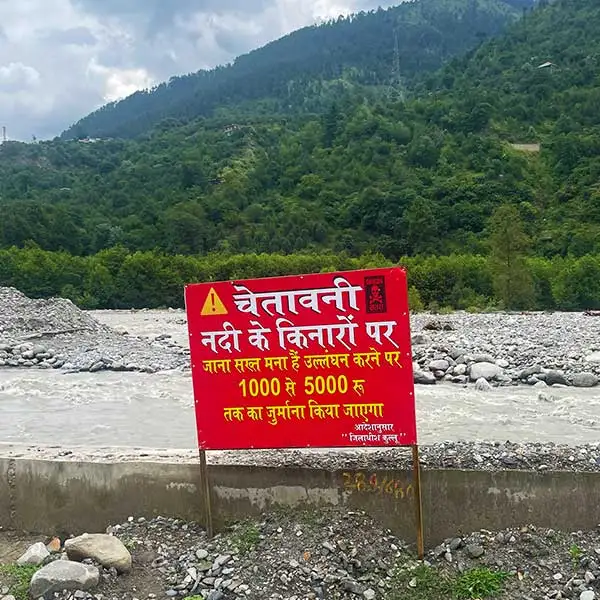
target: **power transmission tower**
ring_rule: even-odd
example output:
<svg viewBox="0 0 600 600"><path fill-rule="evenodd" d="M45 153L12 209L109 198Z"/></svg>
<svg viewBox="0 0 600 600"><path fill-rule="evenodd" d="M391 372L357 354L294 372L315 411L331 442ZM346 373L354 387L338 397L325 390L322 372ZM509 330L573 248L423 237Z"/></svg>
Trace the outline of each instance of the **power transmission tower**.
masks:
<svg viewBox="0 0 600 600"><path fill-rule="evenodd" d="M404 100L404 94L402 88L402 83L400 69L400 54L398 34L398 31L395 27L394 32L394 47L392 71L388 95L390 100L395 101L400 101Z"/></svg>

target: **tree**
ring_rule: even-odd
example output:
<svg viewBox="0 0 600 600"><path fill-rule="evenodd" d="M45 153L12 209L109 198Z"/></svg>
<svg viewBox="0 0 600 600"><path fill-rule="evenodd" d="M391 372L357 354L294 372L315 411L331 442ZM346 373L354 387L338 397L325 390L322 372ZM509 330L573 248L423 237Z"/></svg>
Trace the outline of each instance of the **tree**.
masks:
<svg viewBox="0 0 600 600"><path fill-rule="evenodd" d="M494 290L497 297L506 309L523 309L532 307L534 296L534 289L532 277L525 260L526 255L530 245L530 241L524 230L523 222L517 208L510 204L503 204L495 210L489 221L489 241Z"/></svg>

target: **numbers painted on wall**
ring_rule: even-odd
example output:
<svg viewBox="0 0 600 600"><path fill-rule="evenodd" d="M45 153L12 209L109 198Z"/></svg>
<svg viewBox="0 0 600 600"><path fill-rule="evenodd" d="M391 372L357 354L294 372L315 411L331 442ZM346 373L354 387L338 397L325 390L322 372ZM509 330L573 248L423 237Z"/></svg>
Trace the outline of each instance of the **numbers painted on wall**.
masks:
<svg viewBox="0 0 600 600"><path fill-rule="evenodd" d="M406 485L403 481L374 473L370 474L361 471L357 472L343 472L344 483L343 483L345 491L383 495L390 495L399 500L414 497L414 489L412 484Z"/></svg>

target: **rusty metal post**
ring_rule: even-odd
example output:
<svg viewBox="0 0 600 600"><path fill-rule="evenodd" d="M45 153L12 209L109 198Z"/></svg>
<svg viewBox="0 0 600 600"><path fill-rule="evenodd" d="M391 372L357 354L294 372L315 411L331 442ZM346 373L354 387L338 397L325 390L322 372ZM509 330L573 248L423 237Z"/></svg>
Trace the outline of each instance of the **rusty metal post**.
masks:
<svg viewBox="0 0 600 600"><path fill-rule="evenodd" d="M211 497L211 489L206 458L206 451L199 450L201 486L204 499L204 503L206 527L207 535L209 539L213 537L214 533Z"/></svg>
<svg viewBox="0 0 600 600"><path fill-rule="evenodd" d="M415 510L417 533L417 552L419 560L424 560L424 532L422 506L422 498L421 485L420 468L419 449L418 444L412 445L413 465L413 478L415 489Z"/></svg>

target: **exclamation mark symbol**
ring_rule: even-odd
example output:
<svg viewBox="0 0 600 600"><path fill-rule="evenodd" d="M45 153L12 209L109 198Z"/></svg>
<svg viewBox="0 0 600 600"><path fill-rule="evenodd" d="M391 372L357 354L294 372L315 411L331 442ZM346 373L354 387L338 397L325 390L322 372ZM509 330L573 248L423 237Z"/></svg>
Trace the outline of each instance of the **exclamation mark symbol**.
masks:
<svg viewBox="0 0 600 600"><path fill-rule="evenodd" d="M221 299L215 290L211 288L207 295L201 311L201 316L207 316L224 315L229 314L227 310Z"/></svg>

